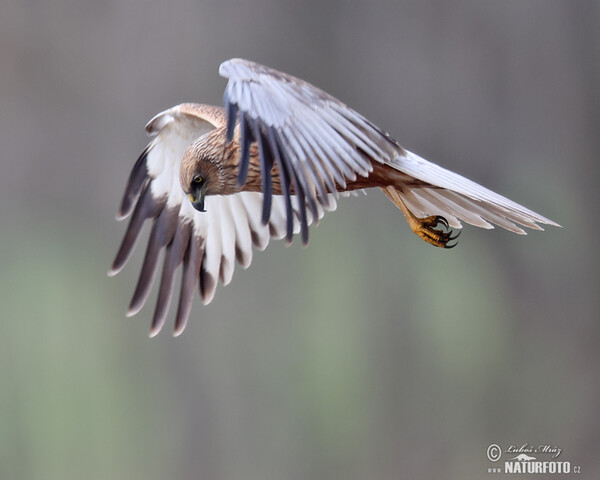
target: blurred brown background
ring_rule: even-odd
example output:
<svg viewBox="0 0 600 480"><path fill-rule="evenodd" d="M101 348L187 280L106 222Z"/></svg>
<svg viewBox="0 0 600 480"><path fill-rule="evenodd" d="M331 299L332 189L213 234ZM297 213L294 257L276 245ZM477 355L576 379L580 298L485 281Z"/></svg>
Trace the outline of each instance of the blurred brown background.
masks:
<svg viewBox="0 0 600 480"><path fill-rule="evenodd" d="M0 258L0 478L7 479L419 479L487 479L487 445L553 444L563 449L562 458L582 467L580 478L600 478L600 372L598 166L600 158L600 3L593 1L499 0L254 1L4 0L0 8L0 218L2 227ZM249 58L309 80L365 114L416 153L467 176L563 224L523 237L499 230L485 231L466 226L457 249L447 252L429 246L412 235L399 211L378 192L341 201L337 212L312 229L309 249L274 242L204 308L198 300L184 336L174 340L167 330L151 341L147 336L154 300L133 320L123 317L142 261L140 250L124 272L112 280L105 276L126 226L113 220L132 163L147 142L142 126L156 112L186 100L220 104L225 81L218 76L219 62L232 57Z"/></svg>

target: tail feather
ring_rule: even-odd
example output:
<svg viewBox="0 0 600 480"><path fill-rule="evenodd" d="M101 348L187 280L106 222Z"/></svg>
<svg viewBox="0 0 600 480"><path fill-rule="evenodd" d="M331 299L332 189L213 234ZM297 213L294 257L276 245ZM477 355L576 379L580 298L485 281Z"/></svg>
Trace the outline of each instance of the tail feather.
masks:
<svg viewBox="0 0 600 480"><path fill-rule="evenodd" d="M399 208L402 201L414 216L421 218L438 215L444 217L452 228L462 228L461 221L483 228L489 229L496 225L518 234L527 234L520 226L540 230L544 230L539 224L560 225L474 182L430 162L407 150L405 155L397 157L391 166L401 172L420 181L409 183L401 182L397 185L381 189Z"/></svg>
<svg viewBox="0 0 600 480"><path fill-rule="evenodd" d="M475 226L486 229L492 229L495 227L483 218L484 212L480 211L476 205L470 206L468 201L462 201L461 197L452 198L453 194L452 192L429 189L427 192L434 197L439 210L439 204L444 205L457 219L459 218L468 223ZM451 225L455 228L461 228L459 221L459 226Z"/></svg>
<svg viewBox="0 0 600 480"><path fill-rule="evenodd" d="M521 220L505 210L493 205L485 205L471 199L464 197L462 198L452 192L441 191L437 196L435 191L430 189L426 189L421 191L416 192L416 195L423 196L432 200L430 202L440 209L445 212L452 212L452 207L457 204L451 200L454 197L459 203L463 205L465 210L478 214L487 223L495 224L515 233L522 234L527 233L510 220L520 222ZM467 218L463 218L468 224ZM441 213L442 217L445 214Z"/></svg>

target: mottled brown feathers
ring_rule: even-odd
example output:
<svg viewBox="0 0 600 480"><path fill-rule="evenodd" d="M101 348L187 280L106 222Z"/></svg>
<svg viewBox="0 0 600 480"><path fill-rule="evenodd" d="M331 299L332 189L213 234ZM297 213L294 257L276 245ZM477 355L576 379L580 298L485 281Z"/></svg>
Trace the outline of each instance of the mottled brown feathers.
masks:
<svg viewBox="0 0 600 480"><path fill-rule="evenodd" d="M194 178L199 175L208 180L207 195L229 195L244 191L262 192L263 186L260 168L260 158L258 148L255 144L250 147L250 159L246 181L241 187L237 184L240 156L240 143L237 129L233 141L227 145L225 141L225 127L219 127L206 134L191 145L186 151L183 158L180 171L180 179L183 190L188 194ZM357 174L356 180L347 181L344 186L336 182L335 191L340 192L377 187L384 187L392 184L415 183L413 179L395 169L378 162L371 162L372 169L366 178ZM273 194L278 195L283 194L278 165L274 164L270 172ZM293 184L290 188L291 193L295 193ZM334 190L328 189L329 194Z"/></svg>

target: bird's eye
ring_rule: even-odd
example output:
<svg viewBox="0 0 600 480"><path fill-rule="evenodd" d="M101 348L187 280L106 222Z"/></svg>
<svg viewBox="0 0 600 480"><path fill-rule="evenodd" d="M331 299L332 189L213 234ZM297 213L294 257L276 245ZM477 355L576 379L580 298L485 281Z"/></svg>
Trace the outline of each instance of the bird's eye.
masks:
<svg viewBox="0 0 600 480"><path fill-rule="evenodd" d="M196 184L200 184L203 183L204 179L202 176L198 175L197 175L193 178L193 182Z"/></svg>

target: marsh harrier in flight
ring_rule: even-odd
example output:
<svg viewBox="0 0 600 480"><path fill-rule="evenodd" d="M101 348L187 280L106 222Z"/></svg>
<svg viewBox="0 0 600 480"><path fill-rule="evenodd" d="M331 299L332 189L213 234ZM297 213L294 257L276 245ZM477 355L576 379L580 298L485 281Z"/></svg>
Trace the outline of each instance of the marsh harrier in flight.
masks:
<svg viewBox="0 0 600 480"><path fill-rule="evenodd" d="M492 223L519 234L526 233L520 226L541 230L540 224L558 224L459 175L434 164L405 149L383 130L335 98L304 81L247 60L234 59L222 63L219 73L228 79L223 107L186 103L157 114L145 127L153 138L133 167L119 211L119 219L132 216L109 275L118 273L129 258L144 221L151 218L153 224L139 280L129 307L128 316L138 312L148 298L161 251L165 251L159 292L150 335L156 335L164 324L173 292L176 269L183 264L179 303L175 321L175 336L183 332L191 310L194 289L198 283L202 302L207 305L213 297L219 279L225 286L231 281L236 259L244 269L250 265L254 247L264 250L271 238L291 240L297 232L307 244L309 224L318 222L326 211L334 210L339 194L377 186L400 210L414 233L436 247L452 248L462 221L484 228L493 228Z"/></svg>

